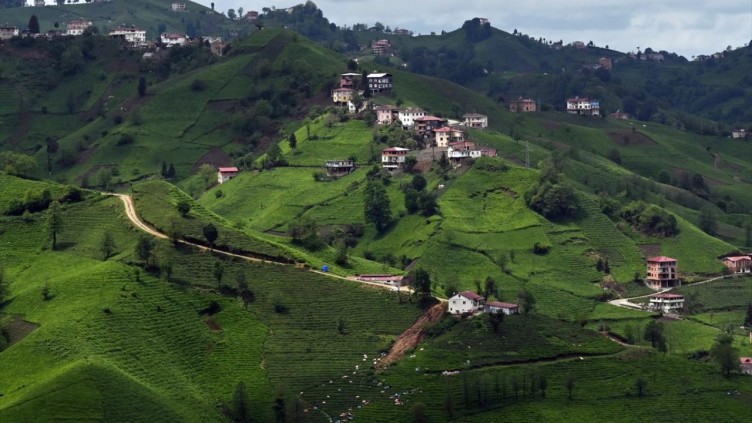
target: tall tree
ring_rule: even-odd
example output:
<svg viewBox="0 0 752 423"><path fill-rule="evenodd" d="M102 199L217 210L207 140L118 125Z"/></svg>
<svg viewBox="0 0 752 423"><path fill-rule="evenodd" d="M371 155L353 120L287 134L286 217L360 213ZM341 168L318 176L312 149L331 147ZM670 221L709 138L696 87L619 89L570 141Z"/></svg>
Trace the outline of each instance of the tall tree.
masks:
<svg viewBox="0 0 752 423"><path fill-rule="evenodd" d="M422 268L418 268L412 272L411 277L412 285L415 292L419 295L421 299L429 298L431 291L431 279L430 275L428 271Z"/></svg>
<svg viewBox="0 0 752 423"><path fill-rule="evenodd" d="M483 294L487 302L492 295L498 298L498 289L496 281L489 276L485 280Z"/></svg>
<svg viewBox="0 0 752 423"><path fill-rule="evenodd" d="M646 388L647 386L647 382L642 378L638 378L635 383L635 387L637 392L637 397L642 397L645 393Z"/></svg>
<svg viewBox="0 0 752 423"><path fill-rule="evenodd" d="M236 422L243 423L251 422L251 411L246 386L244 382L239 382L234 390L232 402L232 412Z"/></svg>
<svg viewBox="0 0 752 423"><path fill-rule="evenodd" d="M214 262L213 275L216 281L218 286L218 290L221 290L221 283L224 273L224 267L222 263L218 260Z"/></svg>
<svg viewBox="0 0 752 423"><path fill-rule="evenodd" d="M235 20L237 16L235 10L231 8L230 8L227 13L227 17L231 20Z"/></svg>
<svg viewBox="0 0 752 423"><path fill-rule="evenodd" d="M523 289L518 292L518 300L522 309L523 314L527 314L533 311L536 303L536 300L533 294L529 291Z"/></svg>
<svg viewBox="0 0 752 423"><path fill-rule="evenodd" d="M290 134L289 141L289 147L292 149L296 149L297 145L297 141L295 133L294 132Z"/></svg>
<svg viewBox="0 0 752 423"><path fill-rule="evenodd" d="M717 225L715 214L713 212L709 207L703 207L701 211L699 225L700 229L708 234L713 235L716 233Z"/></svg>
<svg viewBox="0 0 752 423"><path fill-rule="evenodd" d="M366 221L375 225L377 230L380 232L388 226L392 219L390 200L382 183L374 181L368 181L364 193L364 213Z"/></svg>
<svg viewBox="0 0 752 423"><path fill-rule="evenodd" d="M146 80L143 76L139 78L139 80L137 90L140 97L142 97L145 95L147 86L146 84Z"/></svg>
<svg viewBox="0 0 752 423"><path fill-rule="evenodd" d="M739 350L733 347L733 336L726 334L722 334L717 337L716 342L710 350L710 356L719 366L724 376L729 377L732 371L738 371L740 366L739 355Z"/></svg>
<svg viewBox="0 0 752 423"><path fill-rule="evenodd" d="M748 327L752 327L752 302L750 302L747 307L746 318L745 316L744 326Z"/></svg>
<svg viewBox="0 0 752 423"><path fill-rule="evenodd" d="M663 325L659 322L655 320L651 320L646 326L644 332L644 339L651 342L651 346L661 351L666 352L666 346L665 337L663 333Z"/></svg>
<svg viewBox="0 0 752 423"><path fill-rule="evenodd" d="M147 235L140 236L135 248L136 254L141 261L144 262L144 265L147 265L152 255L152 252L154 248L154 239Z"/></svg>
<svg viewBox="0 0 752 423"><path fill-rule="evenodd" d="M0 266L0 308L2 308L2 306L5 301L5 300L8 290L6 286L6 282L4 268ZM0 350L2 350L1 347Z"/></svg>
<svg viewBox="0 0 752 423"><path fill-rule="evenodd" d="M39 22L37 17L34 13L30 18L28 22L28 29L31 34L39 34L40 32L40 27Z"/></svg>
<svg viewBox="0 0 752 423"><path fill-rule="evenodd" d="M205 238L211 249L213 249L214 243L218 237L218 231L215 225L211 223L209 223L203 227L203 234Z"/></svg>
<svg viewBox="0 0 752 423"><path fill-rule="evenodd" d="M102 253L104 261L105 260L112 256L114 252L117 247L113 236L111 232L108 230L104 232L100 245L100 250Z"/></svg>
<svg viewBox="0 0 752 423"><path fill-rule="evenodd" d="M64 225L60 203L57 201L53 201L50 206L47 212L46 223L48 235L51 241L53 250L56 248L58 236Z"/></svg>
<svg viewBox="0 0 752 423"><path fill-rule="evenodd" d="M59 145L57 139L54 137L48 136L46 140L47 163L48 171L49 175L51 175L52 167L52 157L59 149Z"/></svg>

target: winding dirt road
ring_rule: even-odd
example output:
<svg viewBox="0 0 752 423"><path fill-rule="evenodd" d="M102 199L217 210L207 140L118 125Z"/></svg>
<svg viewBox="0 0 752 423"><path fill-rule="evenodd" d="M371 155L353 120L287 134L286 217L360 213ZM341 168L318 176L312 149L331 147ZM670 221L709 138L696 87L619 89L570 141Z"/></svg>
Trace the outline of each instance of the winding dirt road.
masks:
<svg viewBox="0 0 752 423"><path fill-rule="evenodd" d="M135 209L135 205L131 196L125 194L107 193L109 195L117 196L124 204L126 215L131 222L139 229L155 237L163 239L169 239L168 235L157 230L140 219ZM199 249L203 251L209 251L226 256L237 258L253 262L261 262L269 264L295 266L292 264L270 259L261 259L240 254L228 252L220 249L211 249L203 245L183 240L177 240L178 243L191 246ZM411 292L411 288L407 287L395 287L388 285L372 282L358 280L355 276L347 277L341 276L313 269L306 269L307 271L332 278L354 282L382 289L406 291Z"/></svg>
<svg viewBox="0 0 752 423"><path fill-rule="evenodd" d="M654 293L638 296L627 298L622 298L609 301L608 303L615 306L643 311L643 307L638 304L632 303L631 300L645 298L649 297L656 294L664 293L668 292L672 290L677 287L671 287L666 289L654 292ZM723 278L726 276L720 276L697 282L686 286L695 286L715 281Z"/></svg>

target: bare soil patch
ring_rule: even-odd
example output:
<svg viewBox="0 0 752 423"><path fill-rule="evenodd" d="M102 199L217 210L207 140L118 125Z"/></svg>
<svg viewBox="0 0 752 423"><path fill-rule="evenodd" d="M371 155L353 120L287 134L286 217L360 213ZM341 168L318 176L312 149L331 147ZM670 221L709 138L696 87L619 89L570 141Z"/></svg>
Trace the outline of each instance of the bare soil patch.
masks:
<svg viewBox="0 0 752 423"><path fill-rule="evenodd" d="M214 147L203 156L195 163L193 167L193 171L197 171L201 165L205 163L209 164L214 167L227 166L231 166L233 163L233 159L227 154L219 148Z"/></svg>
<svg viewBox="0 0 752 423"><path fill-rule="evenodd" d="M649 146L656 145L656 142L648 136L638 131L626 130L616 130L607 132L607 136L616 144L624 146Z"/></svg>
<svg viewBox="0 0 752 423"><path fill-rule="evenodd" d="M392 346L388 354L380 361L380 366L385 367L397 361L408 351L416 347L425 336L426 327L436 322L441 319L445 312L445 303L438 303L419 316L415 323L409 328L401 334Z"/></svg>
<svg viewBox="0 0 752 423"><path fill-rule="evenodd" d="M224 330L222 328L213 318L209 317L210 318L205 319L205 323L210 330L216 332Z"/></svg>
<svg viewBox="0 0 752 423"><path fill-rule="evenodd" d="M644 257L655 257L661 254L661 244L642 244L638 246L642 253Z"/></svg>
<svg viewBox="0 0 752 423"><path fill-rule="evenodd" d="M19 316L13 316L8 322L2 325L8 336L10 345L17 343L23 339L39 327L39 325L25 320Z"/></svg>

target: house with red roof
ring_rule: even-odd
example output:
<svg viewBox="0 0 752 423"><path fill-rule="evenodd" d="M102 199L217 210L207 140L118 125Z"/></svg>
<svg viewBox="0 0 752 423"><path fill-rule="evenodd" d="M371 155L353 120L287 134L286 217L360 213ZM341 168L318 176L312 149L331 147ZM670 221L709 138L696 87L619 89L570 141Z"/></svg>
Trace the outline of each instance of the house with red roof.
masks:
<svg viewBox="0 0 752 423"><path fill-rule="evenodd" d="M740 357L740 369L742 373L748 375L752 375L752 357Z"/></svg>
<svg viewBox="0 0 752 423"><path fill-rule="evenodd" d="M532 99L519 97L518 99L510 101L510 111L517 113L526 112L537 112L537 102Z"/></svg>
<svg viewBox="0 0 752 423"><path fill-rule="evenodd" d="M721 262L733 273L737 274L748 273L752 273L752 258L748 255L743 256L736 256L724 257Z"/></svg>
<svg viewBox="0 0 752 423"><path fill-rule="evenodd" d="M649 287L656 290L679 286L681 286L677 265L677 260L669 257L662 256L658 256L647 259L647 273L646 282Z"/></svg>
<svg viewBox="0 0 752 423"><path fill-rule="evenodd" d="M451 297L448 301L448 310L450 314L461 314L481 312L483 311L485 301L482 296L471 291L463 291Z"/></svg>
<svg viewBox="0 0 752 423"><path fill-rule="evenodd" d="M493 313L497 314L502 313L506 315L519 314L519 306L516 304L496 301L488 302L485 306L485 311L488 313Z"/></svg>
<svg viewBox="0 0 752 423"><path fill-rule="evenodd" d="M217 180L219 184L226 182L235 177L239 173L239 169L236 167L218 167L218 178Z"/></svg>
<svg viewBox="0 0 752 423"><path fill-rule="evenodd" d="M666 313L676 312L684 307L684 297L683 295L667 293L658 293L650 296L648 310L659 311Z"/></svg>

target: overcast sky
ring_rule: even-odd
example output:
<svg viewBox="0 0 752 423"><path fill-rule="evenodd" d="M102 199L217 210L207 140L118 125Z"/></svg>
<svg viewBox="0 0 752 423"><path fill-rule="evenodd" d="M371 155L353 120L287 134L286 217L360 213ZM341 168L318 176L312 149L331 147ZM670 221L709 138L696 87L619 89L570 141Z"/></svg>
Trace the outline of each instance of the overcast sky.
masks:
<svg viewBox="0 0 752 423"><path fill-rule="evenodd" d="M361 23L372 25L377 21L389 26L413 30L415 34L456 30L466 20L475 17L487 17L493 27L509 32L515 29L531 36L554 40L594 42L597 46L606 46L624 52L650 47L654 49L675 52L690 59L694 55L711 53L723 50L728 46L740 47L752 40L752 0L631 0L622 2L607 0L532 0L505 2L497 0L434 0L429 2L397 0L314 0L326 18L340 26ZM292 0L282 3L233 0L214 0L216 10L226 12L228 8L261 11L261 7L285 8L305 1ZM209 5L212 0L201 0L200 3Z"/></svg>

